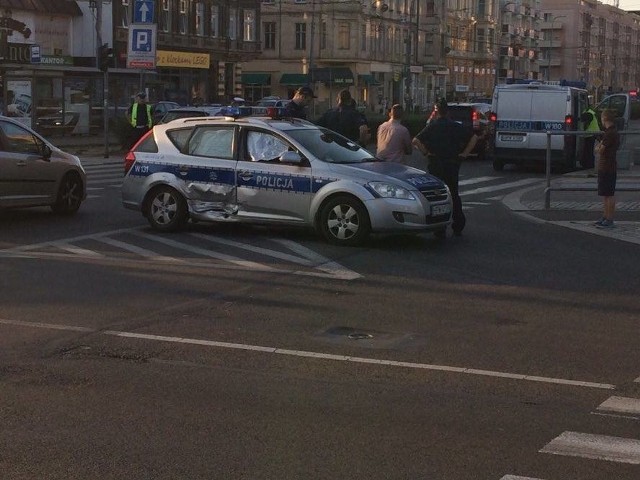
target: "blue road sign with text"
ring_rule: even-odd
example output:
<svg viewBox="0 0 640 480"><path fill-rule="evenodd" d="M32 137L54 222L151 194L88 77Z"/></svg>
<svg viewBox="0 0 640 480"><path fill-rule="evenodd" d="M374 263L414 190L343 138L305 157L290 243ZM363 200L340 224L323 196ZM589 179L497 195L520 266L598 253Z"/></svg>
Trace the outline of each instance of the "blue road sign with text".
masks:
<svg viewBox="0 0 640 480"><path fill-rule="evenodd" d="M134 23L153 23L154 11L154 4L153 0L135 0L134 9Z"/></svg>

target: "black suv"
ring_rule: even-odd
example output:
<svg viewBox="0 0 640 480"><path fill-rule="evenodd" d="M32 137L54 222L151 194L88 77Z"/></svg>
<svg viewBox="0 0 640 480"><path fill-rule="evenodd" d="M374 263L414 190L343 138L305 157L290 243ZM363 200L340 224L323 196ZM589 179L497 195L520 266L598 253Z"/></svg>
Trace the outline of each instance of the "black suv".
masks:
<svg viewBox="0 0 640 480"><path fill-rule="evenodd" d="M485 160L492 150L492 133L493 125L489 118L489 113L492 105L484 103L448 103L448 117L453 120L472 130L479 138L477 143L471 154L476 156L480 160ZM427 121L429 122L436 117L436 106Z"/></svg>

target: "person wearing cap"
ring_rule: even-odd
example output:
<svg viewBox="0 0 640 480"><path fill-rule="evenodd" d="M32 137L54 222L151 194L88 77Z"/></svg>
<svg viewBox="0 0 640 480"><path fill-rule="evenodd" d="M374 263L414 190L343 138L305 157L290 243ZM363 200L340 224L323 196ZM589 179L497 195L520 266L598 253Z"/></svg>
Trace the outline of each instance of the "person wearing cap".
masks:
<svg viewBox="0 0 640 480"><path fill-rule="evenodd" d="M448 118L448 104L446 98L441 98L436 105L436 118L428 123L426 127L416 135L412 142L415 147L428 157L428 169L430 173L439 178L448 186L452 197L453 208L451 225L454 235L460 236L466 224L466 219L462 209L462 204L459 194L459 172L461 160L467 157L474 147L478 139L472 130ZM446 228L435 233L437 237L443 238L446 236Z"/></svg>
<svg viewBox="0 0 640 480"><path fill-rule="evenodd" d="M322 115L318 121L318 125L328 128L346 137L355 142L365 146L370 137L368 123L366 118L363 114L356 110L356 105L348 89L344 89L339 92L337 99L337 106L329 110Z"/></svg>
<svg viewBox="0 0 640 480"><path fill-rule="evenodd" d="M317 98L311 88L307 86L303 86L296 90L292 99L285 107L282 115L285 117L291 117L303 119L307 119L306 107L310 105L313 99Z"/></svg>
<svg viewBox="0 0 640 480"><path fill-rule="evenodd" d="M133 104L129 108L127 112L127 119L132 128L128 148L132 148L137 142L153 125L153 114L152 107L147 102L146 92L139 92L136 96Z"/></svg>

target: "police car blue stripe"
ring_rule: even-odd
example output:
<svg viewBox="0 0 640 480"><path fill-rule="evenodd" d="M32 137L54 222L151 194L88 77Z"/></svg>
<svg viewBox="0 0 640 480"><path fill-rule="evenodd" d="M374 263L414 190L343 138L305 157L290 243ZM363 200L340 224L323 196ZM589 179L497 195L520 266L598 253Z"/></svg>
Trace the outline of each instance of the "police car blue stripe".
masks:
<svg viewBox="0 0 640 480"><path fill-rule="evenodd" d="M311 189L311 177L287 175L267 172L255 172L248 178L244 179L242 174L238 174L238 187L244 187L262 189L270 189L282 191L288 191L294 193L309 193Z"/></svg>
<svg viewBox="0 0 640 480"><path fill-rule="evenodd" d="M227 169L180 165L165 164L137 161L130 170L129 176L144 177L159 173L168 173L183 181L224 184L231 185L235 185L235 171L233 168Z"/></svg>

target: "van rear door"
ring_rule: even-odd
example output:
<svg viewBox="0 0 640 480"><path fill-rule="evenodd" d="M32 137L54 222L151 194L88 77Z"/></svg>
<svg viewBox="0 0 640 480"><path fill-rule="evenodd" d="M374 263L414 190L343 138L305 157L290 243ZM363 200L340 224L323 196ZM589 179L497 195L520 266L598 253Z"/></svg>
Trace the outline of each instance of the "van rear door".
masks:
<svg viewBox="0 0 640 480"><path fill-rule="evenodd" d="M498 148L513 148L518 149L525 148L529 148L528 141L528 136L524 131L530 130L530 121L532 98L532 91L525 89L510 89L507 88L498 90L498 94L495 101L495 107L497 116L496 135L495 143ZM503 131L507 133L499 133Z"/></svg>
<svg viewBox="0 0 640 480"><path fill-rule="evenodd" d="M572 112L568 110L570 102L569 94L565 91L558 91L538 90L534 96L534 100L531 105L531 115L532 129L539 133L530 135L529 148L546 150L547 146L547 138L546 131L562 131L565 126L565 117ZM564 136L554 135L551 138L551 146L552 150L564 150Z"/></svg>

